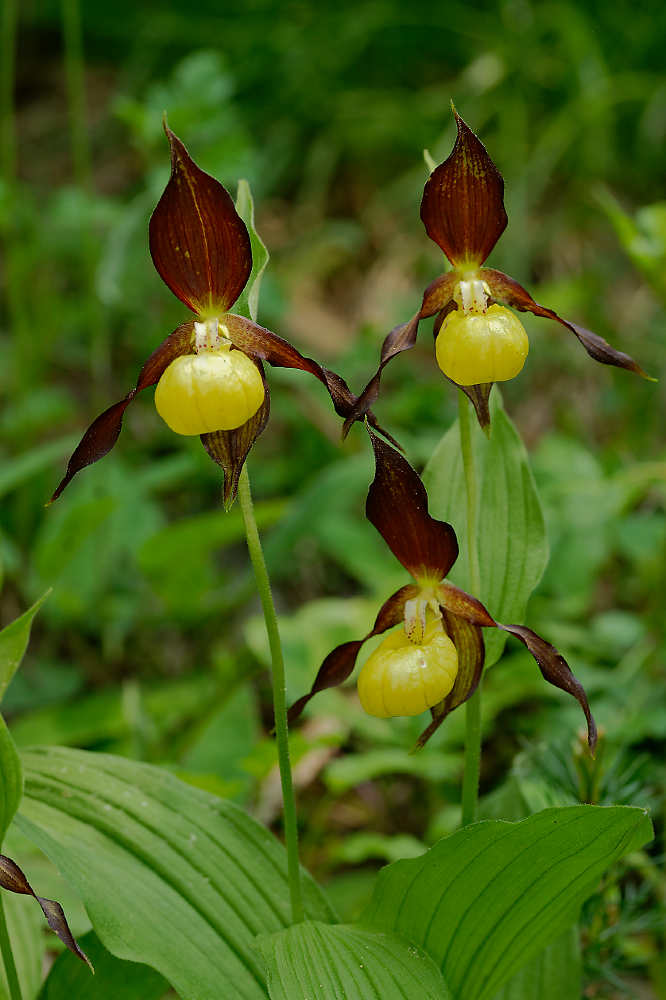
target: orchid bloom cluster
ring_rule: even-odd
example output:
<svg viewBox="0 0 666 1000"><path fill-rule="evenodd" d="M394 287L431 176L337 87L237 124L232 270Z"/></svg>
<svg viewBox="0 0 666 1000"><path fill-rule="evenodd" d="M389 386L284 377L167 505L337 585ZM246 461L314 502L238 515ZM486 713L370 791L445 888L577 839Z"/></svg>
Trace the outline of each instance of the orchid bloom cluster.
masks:
<svg viewBox="0 0 666 1000"><path fill-rule="evenodd" d="M382 370L393 357L415 345L420 320L435 316L434 331L437 363L445 376L464 391L474 405L480 425L485 428L490 422L488 399L494 382L511 379L521 371L529 349L527 334L519 318L505 306L557 321L576 336L591 358L598 362L623 368L647 377L637 361L610 346L600 335L560 317L555 311L537 303L515 279L497 270L483 266L509 221L503 204L504 180L482 144L454 109L458 136L449 158L433 170L424 188L420 214L428 236L440 247L453 269L433 281L424 292L420 309L408 322L393 329L383 342L379 366L345 421L345 434L355 420L359 420L378 397Z"/></svg>
<svg viewBox="0 0 666 1000"><path fill-rule="evenodd" d="M149 223L149 246L154 265L166 285L195 316L172 332L143 364L135 387L121 400L107 409L91 424L70 459L66 473L51 498L56 500L78 471L104 457L117 442L126 408L144 388L156 385L155 404L159 414L175 433L199 436L210 457L222 467L225 474L224 497L226 507L233 501L243 466L250 449L269 421L270 395L262 364L305 370L325 384L338 415L347 417L355 400L342 378L303 355L287 341L247 318L230 311L247 284L253 266L250 235L225 187L195 164L181 141L164 123L171 154L171 176Z"/></svg>
<svg viewBox="0 0 666 1000"><path fill-rule="evenodd" d="M524 625L497 623L479 600L445 580L458 557L458 542L452 525L429 516L427 493L419 476L403 456L369 429L375 458L375 476L368 493L365 514L414 581L402 587L384 602L370 631L363 638L340 644L324 659L309 693L300 698L289 710L289 721L294 721L317 692L342 684L352 674L361 648L367 640L393 629L366 661L357 680L360 702L368 713L379 717L414 716L429 709L433 719L416 744L422 747L450 713L474 694L482 674L485 654L482 628L498 628L518 638L533 656L545 680L576 698L586 717L590 750L596 745L596 728L584 690L557 649Z"/></svg>
<svg viewBox="0 0 666 1000"><path fill-rule="evenodd" d="M432 720L419 739L421 747L451 711L465 702L479 685L484 663L483 628L499 628L520 640L535 659L546 681L576 697L587 719L589 747L595 747L596 730L584 690L558 651L526 626L496 622L478 599L445 581L458 556L458 544L453 526L430 517L426 491L419 477L399 452L371 429L394 441L377 424L370 408L378 395L382 370L391 358L414 345L420 320L435 315L436 358L445 376L469 396L482 426L489 425L488 399L493 383L514 377L522 369L529 347L525 328L507 306L555 320L573 333L593 359L645 375L639 365L598 336L538 304L516 280L483 265L507 224L501 176L482 144L456 112L457 138L450 157L433 171L425 187L420 213L429 237L438 244L454 268L431 283L414 318L390 332L383 345L379 368L357 399L342 379L251 319L230 311L248 282L252 268L251 238L226 189L194 163L181 141L164 125L171 152L171 177L150 221L149 240L153 263L166 285L195 316L172 332L143 364L135 387L92 422L73 454L52 499L56 499L79 470L105 456L117 442L126 408L143 389L156 385L155 408L177 434L199 435L208 454L224 469L224 505L232 503L247 454L269 419L269 391L262 364L306 370L324 384L346 432L354 421L365 421L375 455L375 474L366 503L366 515L413 580L385 600L368 635L337 647L324 659L309 693L293 704L288 717L293 722L317 692L343 683L351 674L362 646L369 638L389 632L362 668L358 684L361 703L370 714L385 717L431 712Z"/></svg>

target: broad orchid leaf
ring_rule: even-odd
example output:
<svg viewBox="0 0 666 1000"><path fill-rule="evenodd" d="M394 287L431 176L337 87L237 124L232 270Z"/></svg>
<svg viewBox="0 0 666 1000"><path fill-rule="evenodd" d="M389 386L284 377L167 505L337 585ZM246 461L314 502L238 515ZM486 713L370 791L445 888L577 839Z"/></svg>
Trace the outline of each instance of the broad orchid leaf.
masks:
<svg viewBox="0 0 666 1000"><path fill-rule="evenodd" d="M24 613L0 631L0 702L1 702L9 685L25 654L28 645L33 620L36 614L51 592L50 588Z"/></svg>
<svg viewBox="0 0 666 1000"><path fill-rule="evenodd" d="M582 996L582 970L580 950L580 932L577 924L548 944L542 951L523 966L492 999L495 1000L561 1000L565 998L577 998Z"/></svg>
<svg viewBox="0 0 666 1000"><path fill-rule="evenodd" d="M548 546L543 513L525 448L515 427L503 408L499 392L495 389L491 397L491 426L489 438L473 422L472 443L480 496L477 534L482 591L477 595L496 620L509 624L523 621L528 599L541 578L548 560ZM450 580L467 592L471 590L467 553L465 484L457 420L443 437L424 470L423 479L427 488L431 514L454 524L459 535L460 555L450 575ZM485 631L486 667L497 661L504 647L505 637L500 631Z"/></svg>
<svg viewBox="0 0 666 1000"><path fill-rule="evenodd" d="M67 951L61 954L52 967L37 1000L70 1000L77 998L92 1000L160 1000L168 991L168 984L157 972L142 964L120 960L104 948L94 933L90 932L81 938L81 944L95 967L95 978L91 977L88 970Z"/></svg>
<svg viewBox="0 0 666 1000"><path fill-rule="evenodd" d="M302 997L315 997L319 1000L435 1000L447 1000L450 996L440 972L430 957L399 935L353 925L329 925L306 921L267 938L260 939L259 944L267 965L270 1000L295 1000Z"/></svg>
<svg viewBox="0 0 666 1000"><path fill-rule="evenodd" d="M263 964L254 943L257 935L274 933L291 923L285 852L273 835L232 804L187 785L158 768L112 756L59 748L42 748L23 753L27 789L16 821L21 831L45 851L81 895L99 940L118 958L147 963L165 977L184 1000L218 1000L230 983L238 1000L266 1000ZM307 917L325 921L332 919L331 909L306 872L302 877Z"/></svg>
<svg viewBox="0 0 666 1000"><path fill-rule="evenodd" d="M21 800L23 788L23 777L21 763L16 747L2 716L0 716L0 845L1 847L6 832L15 814Z"/></svg>
<svg viewBox="0 0 666 1000"><path fill-rule="evenodd" d="M617 859L645 845L652 837L651 824L644 810L627 807L572 806L545 810L517 823L487 821L470 826L440 841L420 858L396 862L381 872L371 901L363 916L364 922L384 930L398 932L429 953L439 967L456 1000L489 1000L523 965L576 920L581 903L593 890L600 877Z"/></svg>

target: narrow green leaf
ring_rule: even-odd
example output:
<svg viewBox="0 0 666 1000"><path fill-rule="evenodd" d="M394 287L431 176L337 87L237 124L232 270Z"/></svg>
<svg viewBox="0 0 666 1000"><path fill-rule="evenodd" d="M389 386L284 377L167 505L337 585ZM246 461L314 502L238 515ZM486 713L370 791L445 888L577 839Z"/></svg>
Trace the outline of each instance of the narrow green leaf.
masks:
<svg viewBox="0 0 666 1000"><path fill-rule="evenodd" d="M524 965L493 998L493 1000L563 1000L565 998L575 1000L582 996L582 967L580 951L579 927L575 925L550 943L538 954Z"/></svg>
<svg viewBox="0 0 666 1000"><path fill-rule="evenodd" d="M242 1000L257 1000L266 996L263 967L255 946L255 936L275 932L290 924L290 911L285 852L274 836L234 805L185 784L158 768L111 756L61 748L40 748L22 754L27 786L16 821L20 830L42 849L80 893L96 933L106 948L119 958L144 962L159 971L185 1000L219 1000L224 984L233 983L234 996ZM321 892L305 872L303 878L306 912L312 919L331 920L333 915Z"/></svg>
<svg viewBox="0 0 666 1000"><path fill-rule="evenodd" d="M304 998L323 1000L447 1000L450 994L438 969L427 955L399 935L351 925L333 925L305 922L274 935L260 939L259 944L268 969L268 987L271 1000L294 1000Z"/></svg>
<svg viewBox="0 0 666 1000"><path fill-rule="evenodd" d="M383 929L400 932L428 952L439 966L456 1000L487 1000L539 950L576 920L580 905L593 890L603 872L620 857L643 846L652 836L651 824L644 810L627 807L578 806L548 809L516 824L490 820L470 826L439 842L421 858L396 862L382 871L363 921Z"/></svg>
<svg viewBox="0 0 666 1000"><path fill-rule="evenodd" d="M496 619L507 624L522 624L528 599L541 578L548 561L548 547L543 513L525 448L515 427L504 410L499 392L495 386L491 398L491 428L489 440L473 420L472 443L480 493L477 533L481 579L481 593L477 595ZM460 542L460 555L450 575L451 581L466 590L470 589L469 569L467 560L465 483L460 452L458 422L443 437L425 468L423 477L429 496L430 514L453 524ZM497 661L503 649L506 636L496 630L485 630L486 667Z"/></svg>
<svg viewBox="0 0 666 1000"><path fill-rule="evenodd" d="M95 967L95 976L91 977L89 970L68 951L64 951L55 962L39 994L38 1000L70 1000L77 998L92 1000L160 1000L168 990L168 984L157 972L145 965L120 960L105 949L93 932L88 932L79 942Z"/></svg>
<svg viewBox="0 0 666 1000"><path fill-rule="evenodd" d="M28 645L32 623L37 612L51 592L50 588L24 613L0 631L0 703L12 678L20 665Z"/></svg>
<svg viewBox="0 0 666 1000"><path fill-rule="evenodd" d="M258 310L258 303L261 280L269 259L269 254L265 245L256 231L254 219L254 204L250 186L246 180L240 180L238 184L236 204L236 210L246 224L250 236L253 266L251 274L245 287L239 298L232 308L232 311L256 321Z"/></svg>
<svg viewBox="0 0 666 1000"><path fill-rule="evenodd" d="M16 747L2 716L0 716L0 847L3 842L5 834L20 803L23 791L23 779L21 763Z"/></svg>

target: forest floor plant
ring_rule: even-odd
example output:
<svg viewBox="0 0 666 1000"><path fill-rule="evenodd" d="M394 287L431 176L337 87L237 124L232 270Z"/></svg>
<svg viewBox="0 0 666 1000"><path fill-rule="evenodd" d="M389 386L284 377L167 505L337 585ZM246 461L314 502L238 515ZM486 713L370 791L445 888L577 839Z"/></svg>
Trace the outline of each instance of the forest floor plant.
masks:
<svg viewBox="0 0 666 1000"><path fill-rule="evenodd" d="M557 970L541 1000L581 996L575 925L582 905L612 863L649 843L652 827L644 809L577 804L541 809L517 822L477 819L482 724L480 692L481 675L499 658L507 633L524 644L548 682L576 698L586 716L588 751L593 752L598 735L585 692L556 648L516 620L543 570L544 523L522 443L491 386L518 374L528 351L527 335L508 306L555 320L570 329L594 359L643 374L638 364L596 335L541 306L512 278L482 266L506 224L502 178L478 139L456 113L458 136L452 155L427 180L421 212L428 233L443 250L454 269L428 286L416 317L388 334L377 372L357 399L341 378L256 322L259 284L268 256L255 230L251 196L243 184L236 205L218 181L203 172L167 125L172 174L150 221L150 250L159 275L196 318L180 325L145 362L134 389L94 420L79 444L52 499L56 499L76 474L108 453L117 441L125 411L141 390L156 385L155 406L172 431L200 436L208 454L224 471L224 506L238 497L268 635L272 665L274 722L282 792L286 851L266 829L233 804L178 780L164 769L116 756L51 746L18 752L4 723L0 729L1 834L12 824L46 853L81 896L96 936L85 935L104 975L95 996L142 1000L173 989L186 1000L336 998L351 1000L493 1000L520 977L542 982L546 966ZM297 815L289 752L284 661L271 589L252 504L246 458L268 419L270 397L262 362L309 372L325 386L347 433L357 420L366 426L376 462L365 514L413 580L385 600L368 635L339 645L324 659L310 691L292 706L288 720L295 721L316 693L348 679L364 642L389 631L362 667L358 681L361 706L370 714L383 717L432 715L416 746L423 747L453 710L466 702L465 772L462 789L462 829L440 840L420 857L398 860L381 871L359 921L339 924L326 894L299 865ZM371 413L389 359L413 345L420 319L435 315L436 363L460 391L459 425L447 448L438 450L439 478L463 484L465 517L454 526L429 512L447 504L431 485L431 493ZM0 691L3 695L27 647L36 605L0 633ZM16 933L9 933L0 907L0 942L10 1000L30 1000ZM56 961L39 995L50 1000L71 997L81 971L67 958ZM70 931L59 904L36 896L52 928L78 958L86 958ZM0 885L14 893L36 895L14 860L1 856ZM467 589L447 579L459 555L456 531L463 536ZM470 400L483 433L472 425Z"/></svg>

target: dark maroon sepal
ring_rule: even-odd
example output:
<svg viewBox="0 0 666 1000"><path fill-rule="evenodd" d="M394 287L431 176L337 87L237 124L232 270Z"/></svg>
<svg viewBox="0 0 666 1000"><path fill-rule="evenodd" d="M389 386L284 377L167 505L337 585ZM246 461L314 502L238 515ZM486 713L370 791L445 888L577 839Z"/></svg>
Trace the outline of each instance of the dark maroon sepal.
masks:
<svg viewBox="0 0 666 1000"><path fill-rule="evenodd" d="M419 322L446 309L451 300L455 285L459 279L452 271L434 280L425 291L420 311L406 323L395 327L386 337L382 345L379 367L356 400L346 418L343 430L343 438L347 435L354 422L363 419L369 412L379 395L382 372L390 360L399 354L412 348L416 342Z"/></svg>
<svg viewBox="0 0 666 1000"><path fill-rule="evenodd" d="M184 145L165 124L165 132L170 145L172 170L166 188L150 219L149 232L150 252L157 271L174 294L195 313L224 313L233 305L247 282L252 269L252 259L250 238L245 224L236 211L233 199L219 182L199 168L189 155Z"/></svg>
<svg viewBox="0 0 666 1000"><path fill-rule="evenodd" d="M562 318L554 311L537 303L525 288L509 276L497 270L483 268L483 277L490 287L493 297L520 311L527 311L537 316L554 320L572 332L583 346L590 357L598 362L631 371L645 378L652 380L638 363L627 354L615 349L597 334Z"/></svg>
<svg viewBox="0 0 666 1000"><path fill-rule="evenodd" d="M119 436L125 411L140 391L157 383L169 364L177 357L191 352L192 346L193 323L189 321L176 329L153 353L144 364L139 374L136 385L125 398L112 405L93 421L70 458L65 475L54 492L49 503L56 500L79 471L102 458L113 448Z"/></svg>
<svg viewBox="0 0 666 1000"><path fill-rule="evenodd" d="M89 966L90 970L94 973L93 967L86 955L78 945L69 928L62 906L56 901L41 897L35 893L22 870L12 859L0 854L0 887L14 893L32 896L39 904L46 918L50 928L70 951Z"/></svg>
<svg viewBox="0 0 666 1000"><path fill-rule="evenodd" d="M366 503L366 516L382 536L395 556L413 577L439 580L447 574L458 556L458 545L455 533L450 524L434 519L429 515L427 493L419 476L399 452L369 430L375 457L375 476L370 487Z"/></svg>
<svg viewBox="0 0 666 1000"><path fill-rule="evenodd" d="M519 639L526 647L536 661L545 680L556 687L572 695L579 703L586 717L588 733L588 744L593 753L598 739L596 725L590 710L588 700L584 689L574 676L567 663L556 648L528 628L518 625L503 625L498 623L499 628Z"/></svg>
<svg viewBox="0 0 666 1000"><path fill-rule="evenodd" d="M223 502L226 512L230 509L236 497L240 475L248 454L256 440L263 431L268 421L270 410L270 394L261 363L257 362L263 379L265 393L263 402L256 413L244 424L234 430L222 430L201 435L201 441L210 457L224 470Z"/></svg>
<svg viewBox="0 0 666 1000"><path fill-rule="evenodd" d="M507 225L507 217L503 202L504 182L484 146L454 109L457 128L457 138L451 155L432 172L425 186L421 207L421 217L429 237L438 244L453 265L480 266L488 256Z"/></svg>
<svg viewBox="0 0 666 1000"><path fill-rule="evenodd" d="M310 700L319 691L338 686L348 679L354 669L359 652L364 643L373 636L381 634L399 623L403 616L406 601L418 595L418 588L411 584L403 587L388 598L379 611L372 630L361 639L349 641L340 645L327 655L320 667L310 692L299 699L288 710L288 720L290 724L298 718Z"/></svg>
<svg viewBox="0 0 666 1000"><path fill-rule="evenodd" d="M442 618L445 628L456 648L458 656L458 671L453 688L444 700L431 709L432 721L420 736L414 749L422 748L452 710L463 704L474 692L478 686L483 670L485 650L481 628L442 608Z"/></svg>

